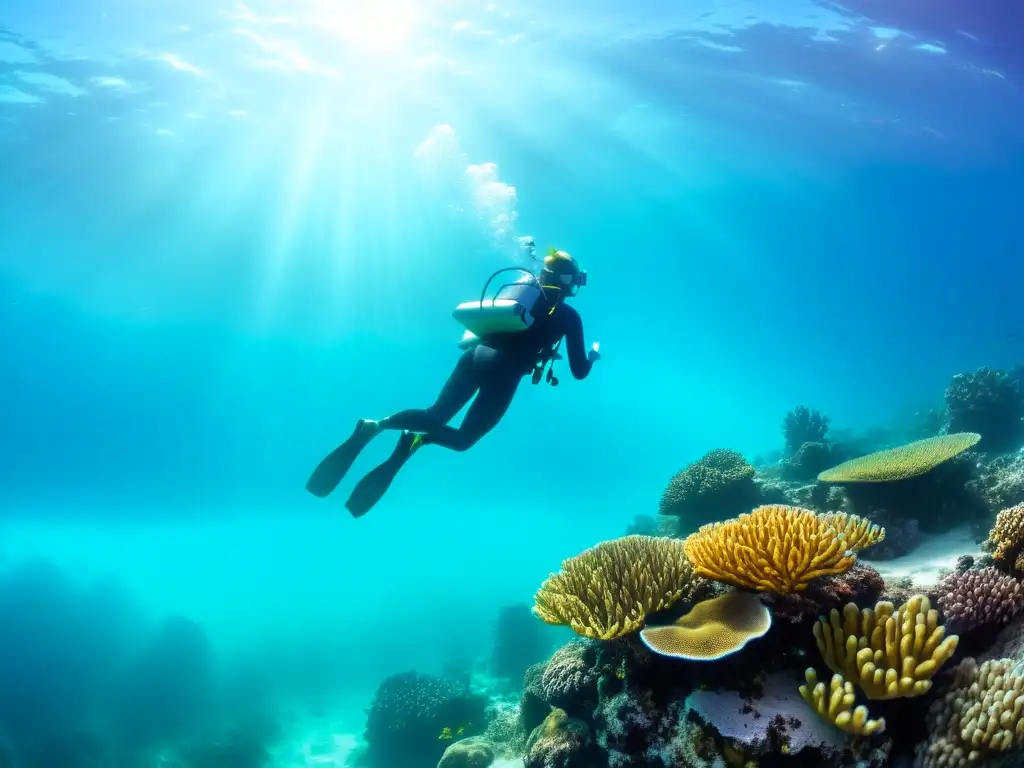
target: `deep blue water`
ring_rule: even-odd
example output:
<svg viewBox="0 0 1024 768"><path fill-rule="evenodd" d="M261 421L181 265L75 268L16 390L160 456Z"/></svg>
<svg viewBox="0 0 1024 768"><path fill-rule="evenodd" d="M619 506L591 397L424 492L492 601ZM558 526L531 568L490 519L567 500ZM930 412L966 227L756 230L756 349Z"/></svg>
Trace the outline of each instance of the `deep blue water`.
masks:
<svg viewBox="0 0 1024 768"><path fill-rule="evenodd" d="M1024 185L1024 69L1021 12L995 4L940 4L924 13L910 3L643 4L627 11L618 3L375 3L371 10L338 2L203 4L0 0L0 540L7 563L47 557L74 579L102 573L157 617L179 611L197 621L226 658L264 653L271 636L324 654L323 680L357 731L364 702L384 674L413 666L429 671L459 653L485 653L499 606L529 599L545 575L582 547L622 533L635 514L651 514L671 473L715 446L755 455L781 447L781 418L796 404L820 408L842 429L888 427L937 402L953 373L1024 362L1024 231L1019 222ZM522 388L504 422L468 454L424 450L403 472L383 502L364 519L351 520L338 497L322 503L302 491L308 471L361 419L430 403L454 363L461 330L449 314L497 267L523 262L514 238L527 234L572 252L590 275L576 305L604 357L586 381ZM391 449L382 438L359 464L368 469Z"/></svg>

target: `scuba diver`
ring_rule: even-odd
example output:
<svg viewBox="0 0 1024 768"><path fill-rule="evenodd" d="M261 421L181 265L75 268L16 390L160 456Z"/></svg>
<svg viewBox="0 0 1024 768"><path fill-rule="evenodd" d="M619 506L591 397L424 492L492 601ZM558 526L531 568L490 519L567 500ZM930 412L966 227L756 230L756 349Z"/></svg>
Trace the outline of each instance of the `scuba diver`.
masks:
<svg viewBox="0 0 1024 768"><path fill-rule="evenodd" d="M344 506L357 518L367 513L382 497L405 462L423 445L436 445L460 452L468 450L497 425L511 404L523 376L532 373L533 384L538 384L547 366L546 381L556 387L559 381L552 373L553 361L561 358L558 348L565 340L570 370L576 380L585 379L600 356L597 343L585 352L583 324L578 311L564 302L586 284L586 274L569 253L552 248L543 260L539 274L517 266L496 271L485 285L479 301L461 303L452 315L467 329L460 346L464 350L433 405L425 409L404 410L379 421L359 419L350 437L319 463L305 486L312 495L324 498L337 487L368 442L385 430L402 431L392 455L361 479ZM501 286L493 299L485 299L488 284L500 273L513 270L527 273L527 278ZM475 397L458 429L447 424ZM524 238L524 247L533 255L533 238Z"/></svg>

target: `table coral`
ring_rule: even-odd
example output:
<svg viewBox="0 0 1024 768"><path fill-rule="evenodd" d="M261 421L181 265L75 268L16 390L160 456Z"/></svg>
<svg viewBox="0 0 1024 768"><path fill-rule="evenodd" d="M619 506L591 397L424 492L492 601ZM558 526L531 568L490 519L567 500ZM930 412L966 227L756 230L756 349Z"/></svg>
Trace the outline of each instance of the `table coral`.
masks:
<svg viewBox="0 0 1024 768"><path fill-rule="evenodd" d="M771 613L755 594L734 590L721 596L701 602L672 625L644 628L639 635L647 647L660 655L691 660L706 661L718 660L739 651L751 641L764 636L771 627Z"/></svg>
<svg viewBox="0 0 1024 768"><path fill-rule="evenodd" d="M781 505L765 505L727 522L705 525L685 540L685 551L699 576L743 587L785 594L804 590L813 578L846 572L854 563L856 549L884 539L884 530L862 519L847 515L820 515L806 509Z"/></svg>
<svg viewBox="0 0 1024 768"><path fill-rule="evenodd" d="M863 705L854 707L856 697L851 683L844 680L841 674L834 674L828 687L822 682L818 682L816 674L812 668L808 668L805 672L806 685L798 686L800 695L822 720L834 725L844 732L857 735L870 735L883 732L885 728L885 719L869 719L867 708Z"/></svg>
<svg viewBox="0 0 1024 768"><path fill-rule="evenodd" d="M889 482L912 478L923 474L974 446L982 437L976 433L967 432L941 435L913 442L894 448L876 452L850 460L818 474L818 481L840 483L877 482Z"/></svg>
<svg viewBox="0 0 1024 768"><path fill-rule="evenodd" d="M832 671L859 685L869 699L888 699L923 695L932 687L931 679L955 651L958 641L956 634L945 638L945 628L938 625L938 612L931 608L928 598L923 595L916 595L896 610L890 602L879 602L874 609L866 608L860 611L853 602L846 605L841 619L839 612L833 608L827 621L823 616L814 626L813 631L821 655Z"/></svg>
<svg viewBox="0 0 1024 768"><path fill-rule="evenodd" d="M603 542L563 562L560 573L549 576L535 595L534 613L546 623L569 626L579 635L596 639L607 640L633 633L642 628L649 614L669 607L681 598L686 598L702 586L704 580L697 576L687 558L683 540L634 535Z"/></svg>

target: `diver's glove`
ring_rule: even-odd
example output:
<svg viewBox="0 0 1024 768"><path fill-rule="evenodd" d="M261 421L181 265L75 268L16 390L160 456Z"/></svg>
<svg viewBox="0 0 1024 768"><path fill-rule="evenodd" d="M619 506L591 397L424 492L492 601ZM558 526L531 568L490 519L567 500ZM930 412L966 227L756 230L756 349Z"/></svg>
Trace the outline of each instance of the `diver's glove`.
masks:
<svg viewBox="0 0 1024 768"><path fill-rule="evenodd" d="M587 358L591 363L601 360L601 355L599 351L599 344L595 342L592 346L588 353Z"/></svg>

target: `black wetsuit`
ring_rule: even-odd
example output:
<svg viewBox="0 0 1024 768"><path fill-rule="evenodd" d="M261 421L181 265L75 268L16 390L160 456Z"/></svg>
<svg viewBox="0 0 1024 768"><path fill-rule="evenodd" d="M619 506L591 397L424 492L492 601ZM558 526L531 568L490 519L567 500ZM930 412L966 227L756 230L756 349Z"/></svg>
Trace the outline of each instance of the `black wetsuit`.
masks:
<svg viewBox="0 0 1024 768"><path fill-rule="evenodd" d="M585 379L593 365L585 350L582 320L574 308L560 301L553 312L540 311L532 325L524 331L492 337L463 353L433 405L426 409L404 410L380 422L383 428L407 430L424 434L423 444L435 444L457 451L466 451L498 424L511 403L523 376L532 373L536 365L550 354L557 343L564 338L567 357L572 374L577 379ZM477 395L458 429L446 425L470 400Z"/></svg>

